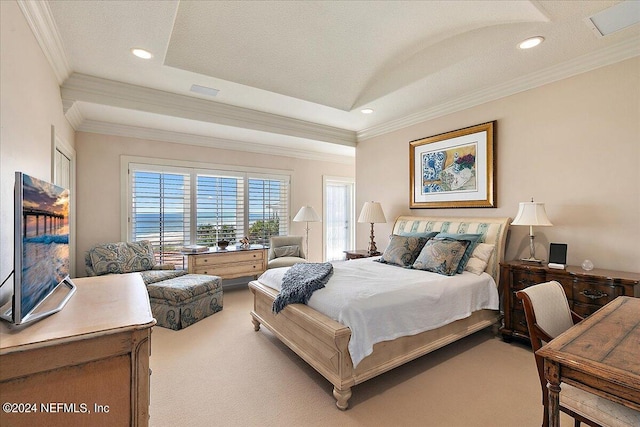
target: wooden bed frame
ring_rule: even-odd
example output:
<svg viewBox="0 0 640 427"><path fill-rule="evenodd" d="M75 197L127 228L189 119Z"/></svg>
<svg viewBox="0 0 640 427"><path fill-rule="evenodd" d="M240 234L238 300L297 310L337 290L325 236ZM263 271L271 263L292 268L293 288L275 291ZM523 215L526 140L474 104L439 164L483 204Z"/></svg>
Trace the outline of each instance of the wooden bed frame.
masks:
<svg viewBox="0 0 640 427"><path fill-rule="evenodd" d="M333 393L338 409L346 410L352 393L351 387L496 323L498 319L498 311L490 310L476 311L470 316L436 329L375 344L372 354L363 359L354 369L348 349L351 331L348 327L303 304L290 304L276 316L272 311L272 305L278 291L262 284L258 281L251 281L249 287L254 295L254 307L251 313L255 331L259 331L261 323L291 349L334 385ZM393 233L431 231L444 231L452 233L484 233L484 242L496 245L494 252L485 271L492 275L497 284L499 279L499 263L503 260L510 218L459 218L399 216L394 225Z"/></svg>

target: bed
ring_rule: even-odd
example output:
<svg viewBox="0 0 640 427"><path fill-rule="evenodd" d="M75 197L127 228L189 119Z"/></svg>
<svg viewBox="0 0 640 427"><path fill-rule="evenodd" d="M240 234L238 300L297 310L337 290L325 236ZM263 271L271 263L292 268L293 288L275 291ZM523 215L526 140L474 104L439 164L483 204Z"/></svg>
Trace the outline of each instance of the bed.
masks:
<svg viewBox="0 0 640 427"><path fill-rule="evenodd" d="M334 386L333 393L338 409L347 410L352 387L385 372L496 323L500 312L496 309L481 309L473 312L469 315L437 328L376 343L369 354L354 364L349 349L352 332L350 328L313 308L303 304L290 304L277 315L272 312L273 302L279 291L261 282L260 278L249 283L249 287L254 297L254 306L251 314L255 332L263 325L330 382ZM492 278L491 283L499 284L499 263L503 261L507 235L510 222L510 218L464 218L399 216L394 224L393 234L402 234L438 231L453 233L475 233L483 235L482 242L494 245L494 250L487 262L485 272ZM352 263L359 260L343 262Z"/></svg>

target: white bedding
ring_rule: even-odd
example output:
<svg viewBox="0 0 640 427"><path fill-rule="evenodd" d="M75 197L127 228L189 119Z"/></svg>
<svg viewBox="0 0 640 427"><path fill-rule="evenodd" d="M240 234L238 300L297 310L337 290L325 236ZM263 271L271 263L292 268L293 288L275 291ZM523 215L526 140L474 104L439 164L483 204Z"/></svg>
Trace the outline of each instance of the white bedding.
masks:
<svg viewBox="0 0 640 427"><path fill-rule="evenodd" d="M335 270L325 288L315 291L308 303L310 307L351 328L349 350L354 367L373 351L373 344L405 336L412 335L443 326L454 321L468 317L472 312L482 309L499 309L499 299L496 283L488 273L478 275L466 271L452 277L424 271L408 269L374 262L372 257L332 263ZM279 291L283 276L288 267L266 270L257 280L263 284Z"/></svg>

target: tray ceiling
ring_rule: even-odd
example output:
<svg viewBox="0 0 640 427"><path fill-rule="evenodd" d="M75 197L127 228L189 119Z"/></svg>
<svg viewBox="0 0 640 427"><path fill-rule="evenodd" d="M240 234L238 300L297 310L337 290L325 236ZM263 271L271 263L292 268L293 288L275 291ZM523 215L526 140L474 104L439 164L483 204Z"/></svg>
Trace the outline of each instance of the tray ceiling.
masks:
<svg viewBox="0 0 640 427"><path fill-rule="evenodd" d="M634 24L604 37L595 34L588 18L621 2L615 1L166 1L62 1L36 2L18 1L59 78L66 115L77 130L129 135L255 151L270 147L272 152L300 157L352 158L358 141L426 119L469 107L640 54L640 25ZM546 39L538 48L520 51L516 44L529 37L540 35ZM144 48L154 55L149 61L134 57L129 50L134 47ZM193 84L218 90L215 96L190 91ZM374 114L361 114L361 108L373 108Z"/></svg>

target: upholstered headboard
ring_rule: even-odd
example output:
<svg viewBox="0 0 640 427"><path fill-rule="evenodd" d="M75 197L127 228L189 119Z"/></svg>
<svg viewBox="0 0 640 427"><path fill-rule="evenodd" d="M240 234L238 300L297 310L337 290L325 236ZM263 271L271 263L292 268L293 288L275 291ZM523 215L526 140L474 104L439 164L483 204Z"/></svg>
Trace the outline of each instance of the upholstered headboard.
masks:
<svg viewBox="0 0 640 427"><path fill-rule="evenodd" d="M504 260L505 249L508 229L511 222L511 218L499 217L495 218L455 217L432 217L410 216L401 216L396 219L393 229L393 234L438 231L450 233L467 233L482 234L483 238L482 242L495 245L494 252L490 258L485 271L492 276L497 284L499 283L500 269L498 264Z"/></svg>

